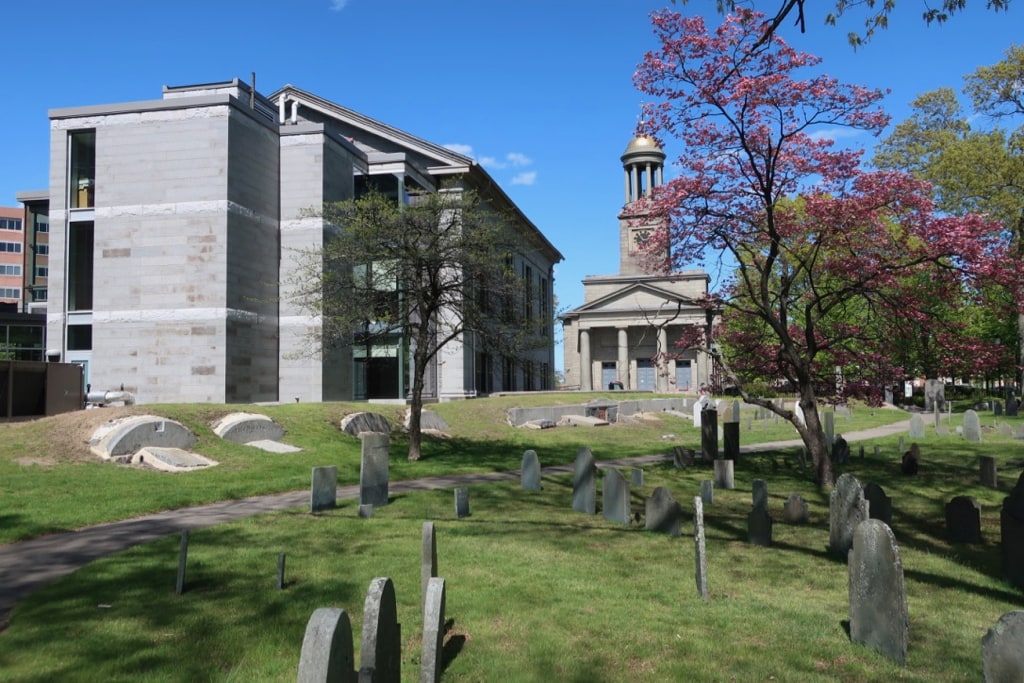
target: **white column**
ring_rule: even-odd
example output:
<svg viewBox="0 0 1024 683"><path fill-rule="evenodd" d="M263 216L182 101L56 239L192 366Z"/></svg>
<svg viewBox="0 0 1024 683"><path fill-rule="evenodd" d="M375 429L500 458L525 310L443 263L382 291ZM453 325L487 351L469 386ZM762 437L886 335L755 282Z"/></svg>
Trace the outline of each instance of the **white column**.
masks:
<svg viewBox="0 0 1024 683"><path fill-rule="evenodd" d="M623 383L623 387L627 389L635 389L629 375L628 336L628 328L618 328L618 342L617 379Z"/></svg>
<svg viewBox="0 0 1024 683"><path fill-rule="evenodd" d="M593 391L591 352L590 345L589 330L585 329L581 329L579 333L580 359L580 391Z"/></svg>
<svg viewBox="0 0 1024 683"><path fill-rule="evenodd" d="M628 168L624 168L624 192L625 204L630 203L630 172Z"/></svg>

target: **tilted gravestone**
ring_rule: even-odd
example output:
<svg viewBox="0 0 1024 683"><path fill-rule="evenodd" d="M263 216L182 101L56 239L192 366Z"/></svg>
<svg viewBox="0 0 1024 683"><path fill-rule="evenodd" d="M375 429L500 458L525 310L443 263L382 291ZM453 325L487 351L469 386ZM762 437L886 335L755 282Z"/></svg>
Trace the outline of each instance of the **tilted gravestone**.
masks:
<svg viewBox="0 0 1024 683"><path fill-rule="evenodd" d="M864 486L864 497L868 503L869 518L876 519L882 521L891 526L892 514L892 504L891 500L884 491L881 486L873 482L870 482Z"/></svg>
<svg viewBox="0 0 1024 683"><path fill-rule="evenodd" d="M421 559L421 596L425 602L427 594L427 589L430 579L437 577L437 556L435 527L433 522L424 522L422 530Z"/></svg>
<svg viewBox="0 0 1024 683"><path fill-rule="evenodd" d="M768 489L766 480L755 478L752 483L752 507L756 509L759 508L766 510L768 509Z"/></svg>
<svg viewBox="0 0 1024 683"><path fill-rule="evenodd" d="M521 470L521 488L528 490L538 491L542 490L541 481L541 469L537 452L531 449L525 451L522 459Z"/></svg>
<svg viewBox="0 0 1024 683"><path fill-rule="evenodd" d="M977 544L982 542L981 529L981 513L980 506L974 498L967 496L956 496L945 505L946 528L951 542Z"/></svg>
<svg viewBox="0 0 1024 683"><path fill-rule="evenodd" d="M365 600L361 643L360 680L368 676L375 683L401 683L401 628L397 620L397 611L395 593L391 578L379 577L372 580Z"/></svg>
<svg viewBox="0 0 1024 683"><path fill-rule="evenodd" d="M588 514L596 514L596 466L593 454L586 448L580 448L574 463L573 476L573 493L572 506L574 510Z"/></svg>
<svg viewBox="0 0 1024 683"><path fill-rule="evenodd" d="M694 533L695 547L695 576L698 593L703 600L708 600L706 547L703 514L703 504L700 497L694 497L694 523L695 529Z"/></svg>
<svg viewBox="0 0 1024 683"><path fill-rule="evenodd" d="M1001 550L1005 577L1013 584L1020 588L1024 588L1024 473L1022 473L1010 495L1004 499L1001 511Z"/></svg>
<svg viewBox="0 0 1024 683"><path fill-rule="evenodd" d="M651 497L646 500L645 507L645 529L662 533L666 533L674 537L681 536L682 511L681 506L674 499L670 491L662 486L658 486L653 492Z"/></svg>
<svg viewBox="0 0 1024 683"><path fill-rule="evenodd" d="M311 482L310 513L314 513L318 511L335 507L337 494L337 466L312 467Z"/></svg>
<svg viewBox="0 0 1024 683"><path fill-rule="evenodd" d="M771 545L772 537L772 519L766 508L758 507L754 507L748 515L748 540L750 544L767 547Z"/></svg>
<svg viewBox="0 0 1024 683"><path fill-rule="evenodd" d="M923 417L919 414L915 414L910 417L909 436L912 439L919 439L924 438L924 422Z"/></svg>
<svg viewBox="0 0 1024 683"><path fill-rule="evenodd" d="M366 433L361 436L360 499L360 505L384 506L389 503L389 446L390 438L387 434L373 433Z"/></svg>
<svg viewBox="0 0 1024 683"><path fill-rule="evenodd" d="M630 486L619 470L615 468L606 468L602 489L602 507L604 519L624 524L629 524L631 516L630 509Z"/></svg>
<svg viewBox="0 0 1024 683"><path fill-rule="evenodd" d="M852 545L854 531L859 524L869 518L868 504L864 497L862 488L855 476L850 473L844 473L839 478L830 496L829 513L830 521L829 551L845 559Z"/></svg>
<svg viewBox="0 0 1024 683"><path fill-rule="evenodd" d="M715 486L726 490L730 490L734 489L734 461L730 460L718 459L714 461L714 482Z"/></svg>
<svg viewBox="0 0 1024 683"><path fill-rule="evenodd" d="M807 503L799 494L793 493L787 499L783 508L783 518L786 523L793 524L804 524L808 522L809 516Z"/></svg>
<svg viewBox="0 0 1024 683"><path fill-rule="evenodd" d="M444 579L435 577L430 579L425 596L425 602L423 616L423 628L421 654L421 672L420 679L421 683L436 683L440 682L443 663L443 643L445 631L445 614L446 588Z"/></svg>
<svg viewBox="0 0 1024 683"><path fill-rule="evenodd" d="M866 645L905 666L909 637L909 619L900 552L891 529L881 520L869 519L859 524L855 531L848 561L849 577L850 635L852 641Z"/></svg>
<svg viewBox="0 0 1024 683"><path fill-rule="evenodd" d="M709 505L713 504L714 500L714 482L711 480L702 480L700 483L700 498L704 504Z"/></svg>
<svg viewBox="0 0 1024 683"><path fill-rule="evenodd" d="M981 442L981 433L980 420L976 411L972 410L968 410L964 413L963 422L963 435L965 440L972 442Z"/></svg>
<svg viewBox="0 0 1024 683"><path fill-rule="evenodd" d="M701 451L703 462L713 462L718 456L718 439L717 410L711 409L707 409L702 412L701 419Z"/></svg>
<svg viewBox="0 0 1024 683"><path fill-rule="evenodd" d="M979 456L980 483L987 488L998 489L998 481L997 462L995 457L991 456Z"/></svg>
<svg viewBox="0 0 1024 683"><path fill-rule="evenodd" d="M1002 615L996 625L990 629L982 639L983 679L986 683L1000 683L1005 681L1024 682L1024 610L1015 610Z"/></svg>
<svg viewBox="0 0 1024 683"><path fill-rule="evenodd" d="M297 679L297 683L356 683L357 678L354 668L353 640L350 620L345 610L336 608L319 608L313 612L307 624L302 644Z"/></svg>
<svg viewBox="0 0 1024 683"><path fill-rule="evenodd" d="M740 457L740 422L727 422L723 424L723 447L725 460L738 461Z"/></svg>

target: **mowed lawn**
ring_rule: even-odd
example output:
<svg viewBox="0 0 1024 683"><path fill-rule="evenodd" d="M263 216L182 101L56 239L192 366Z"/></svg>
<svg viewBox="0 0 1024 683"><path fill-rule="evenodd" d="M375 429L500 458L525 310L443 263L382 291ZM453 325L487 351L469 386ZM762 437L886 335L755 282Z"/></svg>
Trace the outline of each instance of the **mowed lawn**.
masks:
<svg viewBox="0 0 1024 683"><path fill-rule="evenodd" d="M705 506L710 600L701 601L694 581L693 500L712 470L701 466L679 471L666 461L644 467L644 485L631 487L631 502L640 522L622 525L572 511L570 476L546 476L542 492L523 491L516 483L470 486L470 517L455 520L451 489L398 495L367 519L358 518L358 500L341 500L337 509L313 515L303 508L262 515L192 533L185 593L174 594L180 537L174 535L93 563L30 596L17 607L0 638L0 681L294 681L306 622L317 607L343 607L351 617L358 655L363 602L371 579L386 575L395 583L403 640L403 680L419 680L420 635L420 546L423 521L437 525L439 575L446 579L449 625L443 681L978 680L981 676L981 637L1007 611L1024 608L1024 592L1003 580L999 546L1000 503L1019 476L1024 442L1003 435L991 413L982 413L983 442L970 444L954 434L963 415L953 413L948 437L926 431L918 476L899 474L899 437L852 443L853 460L839 469L882 486L893 501L892 526L902 554L910 614L910 649L906 668L848 640L847 565L828 553L828 491L818 491L793 449L748 455L736 467L736 489L715 491L714 503ZM336 464L341 484L358 482L358 442L337 430L342 415L368 407L357 403L245 407L272 416L287 428L284 440L304 449L300 454L273 455L218 441L208 425L239 406L145 406L145 411L180 420L200 436L196 450L222 463L206 471L174 475L98 462L84 454L80 435L57 418L0 426L0 508L3 542L210 500L308 488L311 466ZM513 429L503 419L508 406L582 401L578 394L485 399L434 406L451 427L446 435L428 438L423 461L405 461L403 436L393 439L392 481L445 473L517 469L524 449L536 449L543 465L571 463L579 447L590 447L598 461L699 446L699 434L688 419L663 414L602 428ZM982 509L983 544L950 544L945 530L944 505L956 495L974 496ZM683 535L677 539L642 530L645 501L657 486L667 486L684 509ZM754 478L766 480L775 531L768 549L747 543L746 523ZM791 426L743 415L740 438L744 444L795 438ZM836 430L843 434L909 417L904 412L855 407L852 418L836 417ZM781 523L782 503L794 492L808 501L811 521L802 527ZM997 457L1001 491L980 486L978 460L982 454ZM276 588L277 557L286 555L286 586ZM398 419L398 407L378 407Z"/></svg>

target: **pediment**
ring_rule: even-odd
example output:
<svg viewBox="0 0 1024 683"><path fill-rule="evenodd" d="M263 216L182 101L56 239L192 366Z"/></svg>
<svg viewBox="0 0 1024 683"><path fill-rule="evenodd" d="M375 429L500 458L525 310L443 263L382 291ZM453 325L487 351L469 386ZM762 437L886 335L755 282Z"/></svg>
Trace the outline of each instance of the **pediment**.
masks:
<svg viewBox="0 0 1024 683"><path fill-rule="evenodd" d="M571 312L578 314L618 313L635 311L658 312L665 314L671 314L680 308L684 311L692 312L700 308L693 299L668 287L660 286L647 282L626 284L575 309Z"/></svg>

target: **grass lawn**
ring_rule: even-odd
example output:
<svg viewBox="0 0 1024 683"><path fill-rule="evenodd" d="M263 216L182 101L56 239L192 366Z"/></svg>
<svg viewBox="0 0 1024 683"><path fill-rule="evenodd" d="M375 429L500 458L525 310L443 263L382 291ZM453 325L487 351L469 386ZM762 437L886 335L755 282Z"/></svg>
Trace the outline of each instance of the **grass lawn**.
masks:
<svg viewBox="0 0 1024 683"><path fill-rule="evenodd" d="M828 554L828 492L819 492L790 451L746 456L736 468L736 489L715 492L715 503L705 506L710 600L700 601L694 580L692 502L711 469L677 470L665 462L646 467L644 487L632 487L632 508L641 513L655 486L667 486L686 513L681 539L571 511L571 478L546 476L542 492L527 492L510 483L470 487L471 517L455 520L451 489L398 495L367 520L356 516L357 501L342 501L337 509L314 515L297 508L192 532L185 594L174 595L179 537L172 536L93 563L23 600L0 636L0 681L294 681L305 624L316 607L343 607L351 617L357 653L365 591L375 576L394 580L403 635L403 680L417 680L421 629L419 561L422 523L436 522L440 575L447 580L448 664L442 680L453 681L789 681L978 680L981 675L980 639L1004 612L1024 608L1024 593L1003 580L999 549L999 505L1021 470L1007 462L1024 458L1024 443L999 434L991 414L983 414L984 439L979 445L927 430L918 477L899 474L898 436L863 444L852 443L853 461L842 469L883 487L893 502L893 528L902 553L910 615L910 649L906 668L848 640L847 566ZM310 466L337 463L341 484L358 481L358 442L337 432L341 415L366 405L306 404L254 408L286 425L286 440L305 449L300 455L272 455L218 442L207 427L211 417L235 408L222 406L147 406L145 410L182 420L201 437L197 450L222 463L208 470L179 476L91 461L77 447L51 454L60 418L0 426L0 505L5 541L207 500L308 487ZM392 480L452 472L517 469L524 448L536 449L544 466L571 462L580 446L589 446L599 460L667 451L674 443L697 447L700 436L687 419L667 417L596 429L514 430L503 421L509 405L544 405L561 395L479 400L433 407L452 425L450 437L429 440L422 462L408 463L397 438L391 466ZM955 495L972 495L981 506L984 542L974 547L947 542L943 506ZM752 546L745 539L754 478L766 479L775 526L771 548ZM743 444L794 438L789 425L742 420ZM906 418L903 413L859 408L852 418L837 418L837 433ZM792 527L781 522L782 503L797 492L810 504L810 524ZM1001 492L979 486L978 456L997 456ZM287 554L286 589L275 589L277 554Z"/></svg>

